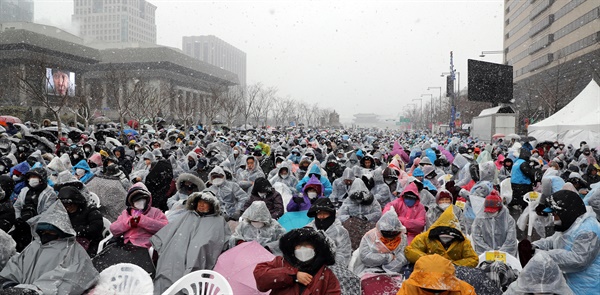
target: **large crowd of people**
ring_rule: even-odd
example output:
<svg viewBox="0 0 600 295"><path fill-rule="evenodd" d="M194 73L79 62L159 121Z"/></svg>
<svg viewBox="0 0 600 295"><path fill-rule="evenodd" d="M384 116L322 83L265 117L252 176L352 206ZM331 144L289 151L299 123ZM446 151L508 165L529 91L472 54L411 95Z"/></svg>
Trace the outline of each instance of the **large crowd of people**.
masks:
<svg viewBox="0 0 600 295"><path fill-rule="evenodd" d="M59 138L55 127L9 124L0 132L0 294L93 294L103 270L118 263L133 263L143 268L154 281L154 294L160 294L182 277L196 270L213 270L220 256L244 243L255 241L275 256L274 260L257 263L253 271L257 291L279 294L490 294L593 294L600 289L600 198L599 153L582 141L578 147L562 142L538 142L532 138L504 137L487 143L467 136L375 129L256 128L252 130L184 128L160 121L153 128L149 126L123 132L116 123L97 124L83 131L73 128Z"/></svg>

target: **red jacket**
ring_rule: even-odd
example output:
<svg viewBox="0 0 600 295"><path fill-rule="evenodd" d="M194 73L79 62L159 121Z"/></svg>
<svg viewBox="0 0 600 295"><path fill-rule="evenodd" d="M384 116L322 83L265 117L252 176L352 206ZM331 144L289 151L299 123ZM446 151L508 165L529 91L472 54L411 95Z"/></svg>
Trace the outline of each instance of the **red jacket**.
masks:
<svg viewBox="0 0 600 295"><path fill-rule="evenodd" d="M413 207L408 207L404 202L403 198L401 197L387 204L383 209L383 213L387 212L392 206L394 207L401 223L406 227L407 231L408 245L412 242L413 238L419 234L424 230L426 222L426 212L424 207L418 199ZM416 196L420 196L417 187L414 183L410 183L404 191L403 194L407 192L412 192Z"/></svg>
<svg viewBox="0 0 600 295"><path fill-rule="evenodd" d="M123 235L125 243L131 242L133 245L146 248L151 248L150 238L161 229L168 224L168 220L161 210L153 207L149 207L149 210L140 217L137 227L131 227L129 221L132 216L129 213L127 209L123 211L116 221L111 224L110 230L114 237Z"/></svg>
<svg viewBox="0 0 600 295"><path fill-rule="evenodd" d="M295 275L299 271L286 261L281 256L277 256L273 261L260 263L254 268L254 275L256 282L258 291L265 292L271 290L271 295L301 295L299 284L295 282ZM302 295L335 294L341 294L341 288L338 280L331 270L324 265L313 277L311 283L307 286Z"/></svg>

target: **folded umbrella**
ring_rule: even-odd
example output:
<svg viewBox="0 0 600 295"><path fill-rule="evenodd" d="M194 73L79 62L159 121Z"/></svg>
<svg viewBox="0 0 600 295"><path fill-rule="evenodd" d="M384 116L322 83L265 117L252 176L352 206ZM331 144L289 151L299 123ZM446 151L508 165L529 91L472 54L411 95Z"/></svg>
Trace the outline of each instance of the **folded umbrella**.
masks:
<svg viewBox="0 0 600 295"><path fill-rule="evenodd" d="M294 229L303 227L312 221L315 218L309 218L307 215L307 211L298 211L294 212L287 212L280 217L277 221L288 231Z"/></svg>

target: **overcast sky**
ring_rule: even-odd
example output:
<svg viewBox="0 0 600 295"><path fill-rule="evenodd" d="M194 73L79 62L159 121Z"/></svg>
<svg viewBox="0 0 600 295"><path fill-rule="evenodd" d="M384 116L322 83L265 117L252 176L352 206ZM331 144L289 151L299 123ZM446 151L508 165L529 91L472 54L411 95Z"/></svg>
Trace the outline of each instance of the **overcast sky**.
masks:
<svg viewBox="0 0 600 295"><path fill-rule="evenodd" d="M344 117L350 117L354 114L372 112L386 117L401 114L404 107L426 92L438 97L439 90L426 91L429 86L444 86L445 80L440 74L449 70L449 52L454 50L455 66L461 74L461 89L467 85L467 58L479 59L491 62L502 62L502 55L490 55L480 59L480 51L503 50L503 0L375 1L248 1L150 0L157 8L156 16L158 44L181 48L181 36L202 35L215 35L247 53L247 84L258 82L279 88L279 96L287 96L310 103L319 103L321 107L335 109ZM73 11L73 0L36 0L35 21L68 28Z"/></svg>

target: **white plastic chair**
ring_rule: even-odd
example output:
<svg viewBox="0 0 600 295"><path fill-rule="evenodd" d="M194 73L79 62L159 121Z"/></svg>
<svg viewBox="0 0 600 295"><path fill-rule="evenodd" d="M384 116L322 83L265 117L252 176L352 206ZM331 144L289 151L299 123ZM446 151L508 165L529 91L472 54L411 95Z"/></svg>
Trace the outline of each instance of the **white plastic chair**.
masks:
<svg viewBox="0 0 600 295"><path fill-rule="evenodd" d="M103 237L110 235L110 228L111 222L107 218L103 217L103 229L102 233Z"/></svg>
<svg viewBox="0 0 600 295"><path fill-rule="evenodd" d="M99 280L96 287L89 293L95 295L107 294L124 295L153 295L154 289L152 280L149 274L142 268L136 265L128 263L120 263L109 267L102 271L100 274Z"/></svg>
<svg viewBox="0 0 600 295"><path fill-rule="evenodd" d="M233 291L227 280L217 272L209 270L200 270L188 274L178 280L161 295L174 295L183 290L186 290L188 295L232 295Z"/></svg>
<svg viewBox="0 0 600 295"><path fill-rule="evenodd" d="M100 208L100 200L97 194L90 192L90 199L89 201L91 205L92 203L98 208Z"/></svg>
<svg viewBox="0 0 600 295"><path fill-rule="evenodd" d="M105 246L108 242L113 236L110 232L109 235L104 238L104 239L99 242L97 254L100 254Z"/></svg>

